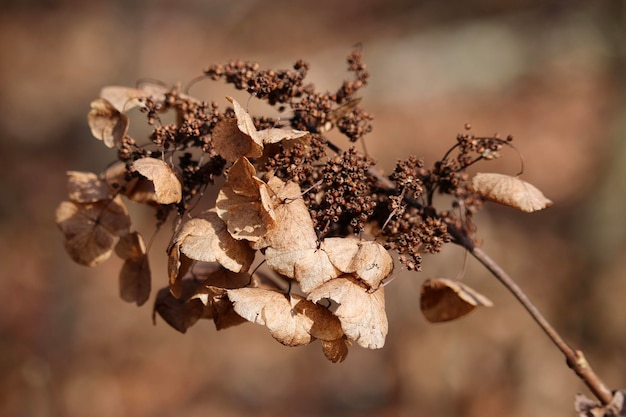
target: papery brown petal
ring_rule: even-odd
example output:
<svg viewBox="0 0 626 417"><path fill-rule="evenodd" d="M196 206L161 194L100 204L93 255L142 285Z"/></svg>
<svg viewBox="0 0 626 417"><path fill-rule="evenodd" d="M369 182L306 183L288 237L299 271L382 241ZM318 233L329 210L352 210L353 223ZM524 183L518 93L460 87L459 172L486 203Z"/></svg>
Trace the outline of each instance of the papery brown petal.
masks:
<svg viewBox="0 0 626 417"><path fill-rule="evenodd" d="M142 236L139 232L135 232L129 233L121 237L117 243L115 248L115 252L117 256L124 260L134 258L138 258L146 254L146 247Z"/></svg>
<svg viewBox="0 0 626 417"><path fill-rule="evenodd" d="M251 139L253 144L259 147L259 151L263 151L263 143L258 139L256 135L257 131L255 125L254 127L254 122L248 113L234 98L230 97L225 98L232 103L235 111L235 116L237 119L237 126L242 133L247 136ZM243 155L246 156L255 158L261 156L260 154L255 156L247 155Z"/></svg>
<svg viewBox="0 0 626 417"><path fill-rule="evenodd" d="M60 204L56 212L56 223L65 236L65 245L66 249L74 261L82 265L91 266L98 264L109 257L118 238L128 233L130 226L130 219L126 208L119 196L111 200L104 200L93 203L77 203L65 201Z"/></svg>
<svg viewBox="0 0 626 417"><path fill-rule="evenodd" d="M222 220L226 223L228 231L232 237L238 240L246 240L252 242L257 241L267 234L268 228L272 226L274 222L271 215L259 200L244 196L239 195L233 192L232 187L224 186L218 194L216 202L216 211Z"/></svg>
<svg viewBox="0 0 626 417"><path fill-rule="evenodd" d="M348 354L348 347L349 341L344 337L338 339L326 341L327 340L321 340L322 349L324 354L327 359L334 363L339 363L345 360Z"/></svg>
<svg viewBox="0 0 626 417"><path fill-rule="evenodd" d="M233 162L243 156L256 157L262 155L262 147L254 142L249 136L241 132L238 127L237 121L232 119L226 119L218 122L215 126L212 132L212 143L216 152L227 161Z"/></svg>
<svg viewBox="0 0 626 417"><path fill-rule="evenodd" d="M251 283L252 278L248 272L234 272L223 268L219 268L208 275L203 282L203 287L214 287L226 289L233 289L245 287Z"/></svg>
<svg viewBox="0 0 626 417"><path fill-rule="evenodd" d="M165 93L169 90L163 86L152 84L143 86L142 88L132 88L121 86L108 86L101 89L100 97L107 100L119 111L124 113L134 108L142 105L145 98L150 98L157 102L163 102L165 98Z"/></svg>
<svg viewBox="0 0 626 417"><path fill-rule="evenodd" d="M257 131L256 134L260 141L265 145L280 142L284 140L289 140L300 139L304 137L310 132L291 129L269 128L263 130Z"/></svg>
<svg viewBox="0 0 626 417"><path fill-rule="evenodd" d="M316 248L291 250L277 250L272 247L266 248L265 258L269 268L287 277L296 279L304 292L308 292L327 281L340 275L340 273L333 265L324 251Z"/></svg>
<svg viewBox="0 0 626 417"><path fill-rule="evenodd" d="M163 288L157 293L153 311L153 322L156 323L156 314L158 314L172 327L182 333L186 332L188 328L195 324L204 313L204 306L200 300L189 300L195 291L201 284L193 279L184 279L181 286L182 290L180 299L175 297L170 293L169 287Z"/></svg>
<svg viewBox="0 0 626 417"><path fill-rule="evenodd" d="M266 184L256 177L256 170L246 157L241 157L228 169L227 182L228 186L231 187L235 194L252 198L258 199L260 195L260 186Z"/></svg>
<svg viewBox="0 0 626 417"><path fill-rule="evenodd" d="M293 312L307 317L312 321L311 326L308 330L309 334L315 338L325 341L333 341L345 337L342 329L340 320L327 308L321 305L313 303L303 298L297 301L293 308Z"/></svg>
<svg viewBox="0 0 626 417"><path fill-rule="evenodd" d="M220 330L246 322L247 320L236 313L233 308L233 304L229 299L225 288L210 285L209 278L202 285L191 298L190 301L196 300L200 300L205 307L202 318L208 318L213 319L216 329ZM230 274L235 274L229 271L221 270Z"/></svg>
<svg viewBox="0 0 626 417"><path fill-rule="evenodd" d="M317 237L309 211L301 196L300 186L292 182L285 183L274 176L267 184L275 194L272 198L274 219L275 225L268 230L267 234L252 245L256 249L261 249L269 246L281 252L303 249L317 248Z"/></svg>
<svg viewBox="0 0 626 417"><path fill-rule="evenodd" d="M185 223L175 237L173 242L180 245L180 251L190 258L205 262L217 262L226 268L234 272L247 271L254 259L255 252L246 241L236 240L229 234L225 224L214 211L210 210L204 212Z"/></svg>
<svg viewBox="0 0 626 417"><path fill-rule="evenodd" d="M236 239L241 240L256 241L265 235L268 229L274 225L273 212L268 186L262 181L256 177L254 168L245 157L241 157L228 171L228 180L219 192L216 202L216 211L220 218L226 223L229 233Z"/></svg>
<svg viewBox="0 0 626 417"><path fill-rule="evenodd" d="M332 326L332 314L324 307L312 303L301 297L294 294L287 295L276 292L258 288L242 288L227 291L228 297L233 303L235 311L249 321L268 327L272 336L279 342L288 346L304 345L310 343L314 338L311 334L312 329L316 324L316 330L327 325Z"/></svg>
<svg viewBox="0 0 626 417"><path fill-rule="evenodd" d="M608 404L603 404L595 400L589 399L583 394L578 393L575 397L575 409L579 417L626 417L626 390L614 390L612 398Z"/></svg>
<svg viewBox="0 0 626 417"><path fill-rule="evenodd" d="M182 197L182 187L178 178L171 168L165 162L155 158L145 157L134 161L132 166L134 170L153 183L156 202L162 204L168 204L181 202Z"/></svg>
<svg viewBox="0 0 626 417"><path fill-rule="evenodd" d="M107 100L100 98L91 102L91 109L87 117L92 134L96 138L103 141L107 147L112 148L121 142L128 130L129 122L128 117L119 111Z"/></svg>
<svg viewBox="0 0 626 417"><path fill-rule="evenodd" d="M69 199L74 202L79 203L93 203L102 200L106 200L111 198L112 194L108 184L99 178L95 173L74 171L67 171L68 181L67 186Z"/></svg>
<svg viewBox="0 0 626 417"><path fill-rule="evenodd" d="M151 274L148 259L146 255L126 259L120 273L119 279L120 297L125 301L130 302L134 302L139 306L143 305L149 298L151 287Z"/></svg>
<svg viewBox="0 0 626 417"><path fill-rule="evenodd" d="M216 152L229 162L233 162L243 156L251 158L257 158L262 156L263 148L263 144L257 136L257 131L250 116L237 101L230 97L226 98L233 104L236 118L235 120L231 119L223 120L217 123L212 132L212 141Z"/></svg>
<svg viewBox="0 0 626 417"><path fill-rule="evenodd" d="M344 273L353 274L365 283L369 288L374 289L378 288L382 280L393 272L393 260L383 246L376 242L361 241L357 239L349 238L327 238L322 243L322 249L327 253L331 263L339 270Z"/></svg>
<svg viewBox="0 0 626 417"><path fill-rule="evenodd" d="M325 298L340 304L334 314L339 318L343 330L348 339L354 341L364 348L374 349L383 347L388 330L388 323L385 311L384 288L380 287L375 291L371 293L361 286L356 279L348 275L345 275L327 282L310 292L308 299L315 302Z"/></svg>
<svg viewBox="0 0 626 417"><path fill-rule="evenodd" d="M155 192L155 187L152 181L142 176L130 176L127 167L125 163L116 163L107 169L103 174L104 180L112 190L116 190L123 195L127 197L132 201L143 204L157 203L157 198Z"/></svg>
<svg viewBox="0 0 626 417"><path fill-rule="evenodd" d="M467 286L456 280L441 278L432 278L425 281L422 286L421 292L420 303L421 311L427 320L434 323L453 320L461 317L469 313L477 306L484 306L491 307L493 304L489 299Z"/></svg>
<svg viewBox="0 0 626 417"><path fill-rule="evenodd" d="M541 191L531 184L524 181L516 177L494 173L477 173L472 180L472 188L482 197L486 199L516 208L525 212L531 212L544 209L552 205L552 201L546 198Z"/></svg>
<svg viewBox="0 0 626 417"><path fill-rule="evenodd" d="M182 295L182 282L184 277L191 267L194 261L189 258L185 255L180 253L180 241L175 244L168 250L168 272L171 294L176 298L180 298Z"/></svg>

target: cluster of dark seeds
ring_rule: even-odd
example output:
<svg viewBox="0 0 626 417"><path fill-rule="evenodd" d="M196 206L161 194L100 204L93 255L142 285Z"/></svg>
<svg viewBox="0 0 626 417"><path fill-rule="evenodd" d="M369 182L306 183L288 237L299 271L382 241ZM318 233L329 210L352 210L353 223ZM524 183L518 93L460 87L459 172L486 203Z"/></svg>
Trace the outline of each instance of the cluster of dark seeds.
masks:
<svg viewBox="0 0 626 417"><path fill-rule="evenodd" d="M422 253L438 252L443 244L450 241L446 226L452 226L470 236L476 231L471 219L482 203L470 188L466 168L479 161L497 158L503 146L511 143L512 137L477 137L471 133L469 124L446 154L429 169L415 155L399 162L389 177L394 188L383 187L371 172L374 162L354 148L343 151L327 140L326 133L334 127L352 142L363 139L371 130L372 115L360 107L359 90L367 85L369 76L361 50L357 49L348 56L347 61L351 79L345 80L335 92L318 92L312 84L304 84L310 65L299 59L291 69L277 70L262 69L258 63L234 60L224 65L212 65L203 74L214 80L221 80L266 102L288 116L274 117L252 117L258 130L274 127L287 127L310 132L306 140L294 140L267 145L256 168L300 185L319 236L338 236L370 230L377 230L387 247L398 252L402 263L410 270L419 270ZM213 149L211 136L214 126L223 119L235 117L233 109L229 107L220 112L217 102L205 103L181 94L178 88L172 88L159 103L147 98L142 109L153 129L148 146L140 146L130 137L124 138L118 149L119 159L128 163L145 156L168 158L172 162L177 161L177 170L182 175L183 199L178 206L179 214L188 210L192 201L229 166ZM453 196L452 209L439 211L435 208L434 197L439 193ZM176 112L176 123L163 124L159 115L168 110ZM160 209L161 217L170 211ZM179 152L177 159L170 157Z"/></svg>
<svg viewBox="0 0 626 417"><path fill-rule="evenodd" d="M373 214L376 202L372 195L375 183L367 171L374 163L371 159L357 152L353 147L349 150L331 158L321 171L321 184L318 188L322 190L321 196L315 188L308 194L306 199L310 209L314 223L320 235L325 235L329 232L331 225L349 226L354 233L360 233Z"/></svg>

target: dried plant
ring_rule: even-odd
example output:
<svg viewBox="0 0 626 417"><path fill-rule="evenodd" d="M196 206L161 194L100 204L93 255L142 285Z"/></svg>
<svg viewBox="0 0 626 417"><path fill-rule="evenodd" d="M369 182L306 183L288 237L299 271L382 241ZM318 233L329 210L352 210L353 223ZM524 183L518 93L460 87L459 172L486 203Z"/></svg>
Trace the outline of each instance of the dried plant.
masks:
<svg viewBox="0 0 626 417"><path fill-rule="evenodd" d="M371 132L373 116L360 107L359 90L367 85L369 75L360 50L353 51L347 58L350 77L334 92L320 92L305 81L309 65L300 59L290 70L264 70L255 62L234 61L206 69L203 77L229 84L276 108L277 117L255 117L232 97L209 103L189 96L178 86L106 87L92 104L87 118L93 136L117 151L117 161L100 173L68 172L68 200L61 203L55 214L69 254L79 264L93 266L116 254L125 261L120 274L120 298L141 305L149 299L152 284L145 242L133 228L126 205L130 201L154 207L156 231L170 221L172 232L167 254L169 283L157 293L153 312L183 333L200 319L212 319L219 330L248 321L266 326L277 341L288 346L306 345L319 338L324 355L333 362L343 362L352 343L371 349L383 348L388 330L384 292L395 265L388 251L397 251L399 263L408 270L420 271L423 253L438 253L445 243L459 244L488 268L518 299L566 356L569 365L587 384L600 403L577 400L580 415L594 415L616 409L614 396L594 373L580 351L569 348L508 275L477 246L476 231L472 218L487 199L528 212L544 209L552 204L537 188L519 178L495 173L468 174L468 167L497 158L504 149L512 149L512 137L475 136L468 124L444 156L430 168L415 156L399 161L389 177L380 173L371 157L353 147L343 151L326 137L333 128L355 143ZM453 320L480 306L491 306L490 300L456 279L432 278L423 283L420 305L426 318L433 322ZM138 107L153 128L148 140L137 141L128 134L130 120L127 112ZM196 210L201 200L206 207L209 186L216 188L217 197L206 211ZM450 195L451 205L442 208L434 203L437 194ZM175 123L162 122L163 113L174 113Z"/></svg>

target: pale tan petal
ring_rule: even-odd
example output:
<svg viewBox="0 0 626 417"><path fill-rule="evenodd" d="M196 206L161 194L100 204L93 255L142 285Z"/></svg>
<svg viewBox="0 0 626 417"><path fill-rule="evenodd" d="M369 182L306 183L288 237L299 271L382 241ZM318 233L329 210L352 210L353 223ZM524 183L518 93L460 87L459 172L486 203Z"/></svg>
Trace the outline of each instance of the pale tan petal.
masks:
<svg viewBox="0 0 626 417"><path fill-rule="evenodd" d="M546 198L541 191L531 184L524 181L516 177L494 173L477 173L472 180L472 188L485 199L489 200L513 207L526 212L531 212L543 209L552 206L552 201Z"/></svg>
<svg viewBox="0 0 626 417"><path fill-rule="evenodd" d="M374 349L383 347L388 330L388 323L385 311L384 288L380 287L372 293L360 285L357 280L352 277L345 275L327 282L310 292L308 299L314 302L324 299L329 299L339 304L335 313L341 323L345 335L351 340L366 348Z"/></svg>
<svg viewBox="0 0 626 417"><path fill-rule="evenodd" d="M480 306L492 307L493 303L484 296L466 285L456 280L441 278L432 278L425 281L422 285L420 303L421 310L426 319L431 322L441 322L453 320L461 317L472 311L475 307Z"/></svg>
<svg viewBox="0 0 626 417"><path fill-rule="evenodd" d="M107 147L112 148L119 144L127 133L129 124L129 120L127 116L116 109L111 103L104 99L100 98L91 102L91 109L87 117L92 134L97 139L102 140Z"/></svg>
<svg viewBox="0 0 626 417"><path fill-rule="evenodd" d="M182 186L177 176L167 163L159 159L148 157L135 160L132 165L133 169L141 175L149 180L153 183L156 202L162 204L168 204L181 202L182 196Z"/></svg>

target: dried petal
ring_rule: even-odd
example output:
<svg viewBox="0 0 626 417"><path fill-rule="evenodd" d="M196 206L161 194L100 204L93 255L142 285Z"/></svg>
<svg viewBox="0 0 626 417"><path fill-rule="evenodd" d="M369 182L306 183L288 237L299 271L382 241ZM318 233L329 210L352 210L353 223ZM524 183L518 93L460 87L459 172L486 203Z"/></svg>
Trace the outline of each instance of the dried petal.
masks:
<svg viewBox="0 0 626 417"><path fill-rule="evenodd" d="M210 210L203 213L185 223L174 238L174 246L179 246L179 251L192 259L205 262L217 262L229 270L236 272L247 271L254 259L255 252L247 242L234 239L228 232L225 224L214 211Z"/></svg>
<svg viewBox="0 0 626 417"><path fill-rule="evenodd" d="M276 143L286 140L293 140L303 138L310 133L309 132L292 129L269 128L262 130L256 132L256 135L260 142L264 144L264 145Z"/></svg>
<svg viewBox="0 0 626 417"><path fill-rule="evenodd" d="M291 129L291 130L272 128L258 131L255 126L251 117L245 109L235 100L231 97L226 97L233 105L235 115L235 119L229 119L218 122L214 128L212 134L212 139L216 152L229 162L233 162L243 156L250 158L258 158L262 156L263 152L264 144L270 144L279 142L285 140L291 140L301 138L307 135L308 132Z"/></svg>
<svg viewBox="0 0 626 417"><path fill-rule="evenodd" d="M128 233L130 226L130 219L126 208L119 196L111 200L104 200L93 203L77 203L65 201L60 204L56 212L56 222L65 236L65 245L66 249L74 261L82 265L93 266L108 258L112 252L118 237Z"/></svg>
<svg viewBox="0 0 626 417"><path fill-rule="evenodd" d="M229 232L235 239L243 239L254 242L263 237L274 224L274 213L272 208L269 187L262 181L254 176L255 172L254 168L246 158L242 157L235 162L228 172L228 180L219 192L216 202L216 211L220 218L225 221Z"/></svg>
<svg viewBox="0 0 626 417"><path fill-rule="evenodd" d="M453 320L461 317L469 313L477 306L482 306L491 307L493 304L489 299L467 286L456 280L441 278L432 278L425 281L422 285L420 303L421 310L427 320L431 322L443 322Z"/></svg>
<svg viewBox="0 0 626 417"><path fill-rule="evenodd" d="M204 306L200 300L189 300L195 291L201 284L193 279L184 279L181 284L181 297L177 298L171 294L168 287L161 289L157 294L153 311L153 322L156 322L156 314L158 314L172 327L182 333L185 333L187 329L197 322L202 316L204 312Z"/></svg>
<svg viewBox="0 0 626 417"><path fill-rule="evenodd" d="M135 232L129 233L121 237L117 244L115 248L115 252L118 257L125 260L133 258L138 258L146 254L146 247L142 236L139 232Z"/></svg>
<svg viewBox="0 0 626 417"><path fill-rule="evenodd" d="M300 285L301 289L307 293L324 283L340 275L340 273L333 265L330 261L327 254L323 250L315 248L291 250L277 250L272 247L268 247L265 253L265 258L269 267L273 270L287 277L296 279Z"/></svg>
<svg viewBox="0 0 626 417"><path fill-rule="evenodd" d="M182 196L182 186L176 175L170 167L165 162L155 158L146 157L134 161L132 166L135 171L152 182L154 187L155 201L160 204L168 204L181 202Z"/></svg>
<svg viewBox="0 0 626 417"><path fill-rule="evenodd" d="M267 234L253 244L253 248L261 249L269 246L281 252L291 251L301 249L317 248L317 237L309 211L302 198L300 188L296 183L290 182L286 183L274 176L267 183L273 192L272 199L274 226L268 230Z"/></svg>
<svg viewBox="0 0 626 417"><path fill-rule="evenodd" d="M273 291L257 288L242 288L227 291L229 299L233 302L235 311L249 321L266 326L274 338L281 343L288 346L295 346L309 344L314 338L310 332L326 334L319 329L326 327L332 328L334 317L325 307L317 305L295 294L284 294Z"/></svg>
<svg viewBox="0 0 626 417"><path fill-rule="evenodd" d="M96 138L103 141L107 147L112 148L119 144L127 133L129 122L128 117L119 111L107 100L100 98L91 102L91 109L87 117L92 134Z"/></svg>
<svg viewBox="0 0 626 417"><path fill-rule="evenodd" d="M189 301L200 300L205 307L203 317L213 319L216 329L219 330L234 326L247 321L236 313L233 308L233 304L228 298L226 289L231 289L240 288L248 284L251 278L249 274L245 273L236 273L221 268L209 275L209 276L196 291Z"/></svg>
<svg viewBox="0 0 626 417"><path fill-rule="evenodd" d="M531 212L544 209L552 205L552 201L546 198L541 191L531 184L524 181L516 177L494 173L477 173L472 180L472 188L480 195L484 198L496 202L513 207L526 212Z"/></svg>
<svg viewBox="0 0 626 417"><path fill-rule="evenodd" d="M123 300L129 302L134 302L139 306L143 305L149 298L151 287L151 276L149 264L146 254L146 248L142 236L137 232L133 232L122 236L115 247L116 254L125 261L119 276L119 281L120 295Z"/></svg>
<svg viewBox="0 0 626 417"><path fill-rule="evenodd" d="M130 302L134 302L139 306L143 305L149 298L151 287L151 274L147 255L130 258L125 261L119 276L119 281L120 297L125 301Z"/></svg>
<svg viewBox="0 0 626 417"><path fill-rule="evenodd" d="M261 141L256 137L256 129L252 119L248 113L240 106L238 102L230 97L226 97L234 106L236 120L230 119L219 121L214 128L212 134L212 141L216 152L229 162L233 162L243 156L251 158L257 158L262 155L263 145Z"/></svg>
<svg viewBox="0 0 626 417"><path fill-rule="evenodd" d="M106 181L101 180L95 173L74 171L67 171L68 181L67 186L69 199L74 202L81 203L92 203L97 201L110 199L112 197L110 188Z"/></svg>
<svg viewBox="0 0 626 417"><path fill-rule="evenodd" d="M575 398L575 409L579 417L626 417L626 390L614 390L612 398L608 404L603 404L588 398L585 395L578 393Z"/></svg>
<svg viewBox="0 0 626 417"><path fill-rule="evenodd" d="M338 278L328 281L312 291L307 298L314 302L324 299L329 299L340 304L334 314L339 318L343 330L346 336L363 347L373 349L383 347L388 330L388 324L385 311L384 292L384 287L379 287L375 292L371 293L361 286L356 279L347 274Z"/></svg>
<svg viewBox="0 0 626 417"><path fill-rule="evenodd" d="M165 93L169 90L163 86L152 84L147 84L141 88L132 88L120 86L108 86L101 89L100 97L109 101L115 108L121 112L126 112L134 108L143 105L142 101L148 98L150 98L157 102L163 102L165 98Z"/></svg>
<svg viewBox="0 0 626 417"><path fill-rule="evenodd" d="M182 294L182 286L183 278L190 269L194 261L183 254L180 253L180 244L173 244L168 252L168 272L170 287L170 291L173 296L177 298L180 298Z"/></svg>
<svg viewBox="0 0 626 417"><path fill-rule="evenodd" d="M327 359L334 363L338 363L344 361L348 354L348 349L349 341L344 337L334 340L321 340L322 349L324 354Z"/></svg>
<svg viewBox="0 0 626 417"><path fill-rule="evenodd" d="M327 238L322 243L322 249L327 253L331 263L340 271L344 273L353 274L368 285L369 288L374 289L378 288L381 281L393 271L393 260L384 247L376 242L361 241L357 239L349 238Z"/></svg>

